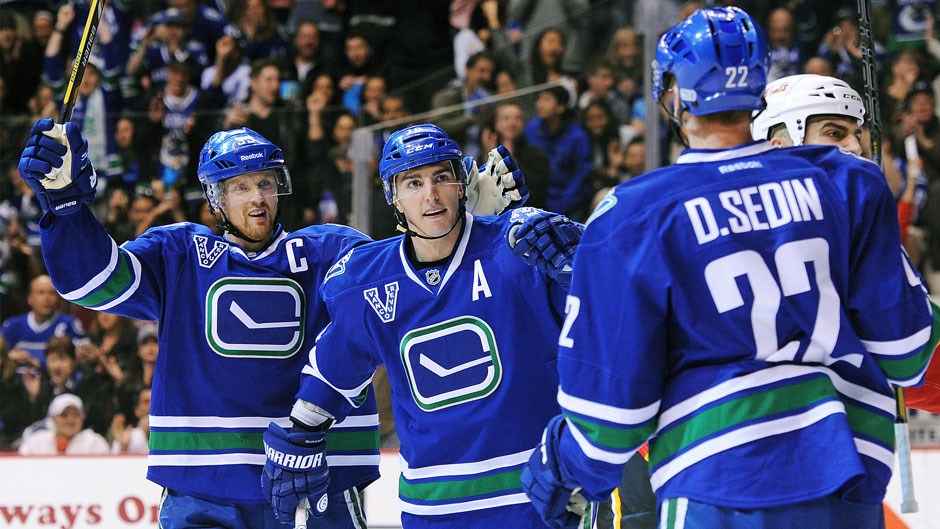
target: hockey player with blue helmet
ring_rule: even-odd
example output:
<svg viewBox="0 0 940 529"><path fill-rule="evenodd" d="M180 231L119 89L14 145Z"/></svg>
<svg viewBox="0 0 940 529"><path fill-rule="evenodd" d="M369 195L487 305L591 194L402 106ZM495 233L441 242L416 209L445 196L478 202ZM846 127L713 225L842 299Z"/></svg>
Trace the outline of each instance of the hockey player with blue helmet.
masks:
<svg viewBox="0 0 940 529"><path fill-rule="evenodd" d="M295 512L274 512L261 485L266 453L320 450L319 465L306 458L305 478L284 494L308 499L320 527L343 528L363 527L359 489L378 477L378 424L374 398L370 395L348 423L336 425L326 448L323 433L294 430L288 416L299 384L299 375L315 337L329 321L317 288L330 265L353 246L370 240L363 234L342 226L314 226L290 233L277 224L278 199L292 190L281 149L249 128L214 133L200 153L198 173L212 212L226 231L221 237L200 224L183 223L153 228L119 248L85 205L94 198L95 173L85 154L87 144L72 123L64 126L65 145L47 134L56 128L50 119L36 122L20 162L20 173L36 191L46 212L41 221L41 241L52 281L66 299L82 306L144 320L159 320L159 355L153 379L148 479L166 488L159 515L162 528L206 526L233 528L280 527L278 519L293 522ZM296 466L275 471L296 472ZM327 477L327 460L334 471Z"/></svg>
<svg viewBox="0 0 940 529"><path fill-rule="evenodd" d="M419 124L394 132L385 144L379 166L384 193L404 234L353 248L327 274L321 291L332 320L310 353L292 419L315 427L341 420L358 407L377 365L385 364L392 389L392 407L401 444L402 474L399 491L403 527L408 529L435 528L465 529L498 527L539 528L543 523L521 490L518 475L548 419L557 413L554 353L565 307L564 271L582 228L561 216L530 208L519 208L498 216L476 216L466 211L466 172L460 147L445 132L432 124ZM506 244L509 231L519 225L516 249ZM542 241L553 241L554 255L540 254ZM530 249L529 259L514 256L520 245ZM534 253L546 257L540 267Z"/></svg>
<svg viewBox="0 0 940 529"><path fill-rule="evenodd" d="M281 149L251 129L241 128L213 134L200 152L197 176L202 186L212 214L221 228L248 243L260 244L267 242L265 235L270 235L267 222L234 223L228 216L233 215L240 219L246 216L239 210L259 194L265 198L291 194L291 180ZM275 209L268 220L272 226L277 213ZM255 211L254 218L259 219L260 213Z"/></svg>
<svg viewBox="0 0 940 529"><path fill-rule="evenodd" d="M572 527L571 498L601 499L619 482L621 466L648 440L650 477L659 507L661 527L750 529L785 527L817 529L883 529L882 501L893 463L894 386L920 384L940 333L922 284L901 249L894 200L876 165L828 145L777 149L767 141L751 141L750 117L762 108L768 60L764 35L748 14L734 7L699 10L661 36L653 66L653 92L668 113L687 148L673 164L619 185L596 209L579 245L558 358L560 415L552 420L520 479L534 506L551 527Z"/></svg>
<svg viewBox="0 0 940 529"><path fill-rule="evenodd" d="M93 200L97 177L87 157L87 143L73 124L55 125L49 118L35 123L19 163L20 173L35 191L46 213L41 222L41 237L52 282L67 300L84 306L144 320L160 320L160 354L154 377L148 478L167 489L160 511L160 525L167 528L205 525L230 528L273 527L294 521L298 505L306 498L319 527L336 528L365 527L359 490L378 476L378 425L374 397L369 391L359 407L325 434L292 423L288 416L299 385L299 375L316 336L329 321L318 289L329 267L352 248L370 239L347 226L323 225L288 233L277 222L278 200L291 192L290 178L281 149L249 128L214 133L201 151L197 173L212 212L226 232L221 237L200 224L184 223L151 229L119 248L85 205ZM524 180L507 156L472 174L477 180L474 207L488 215L502 210L510 199L508 187L524 195Z"/></svg>

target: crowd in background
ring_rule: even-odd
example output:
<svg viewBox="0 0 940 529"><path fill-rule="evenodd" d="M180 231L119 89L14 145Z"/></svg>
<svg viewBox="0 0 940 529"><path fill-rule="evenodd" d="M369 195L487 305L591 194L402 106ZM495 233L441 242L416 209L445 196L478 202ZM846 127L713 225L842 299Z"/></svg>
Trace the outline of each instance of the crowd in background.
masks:
<svg viewBox="0 0 940 529"><path fill-rule="evenodd" d="M738 5L762 21L772 50L769 81L801 72L837 76L864 93L859 21L856 4L804 0L674 1L578 0L110 0L71 120L81 126L100 183L93 209L119 245L152 227L186 220L216 227L194 174L200 148L213 132L245 125L283 148L293 184L293 195L280 202L281 221L288 230L315 223L349 221L353 165L350 153L353 130L445 107L460 109L432 119L482 164L495 145L506 145L525 174L532 205L584 220L608 189L643 172L647 164L644 135L648 118L645 97L648 73L642 54L644 40L704 5ZM0 449L34 453L146 452L150 381L158 352L155 325L68 305L55 291L45 271L38 233L39 204L16 170L17 161L32 122L43 117L56 118L89 8L89 1L0 0L0 321ZM876 0L874 21L886 179L897 197L914 195L910 226L903 226L905 244L934 291L940 261L940 124L935 103L940 85L940 46L934 24L938 0ZM394 219L378 192L373 194L371 237L392 236ZM479 105L489 97L544 83L554 84L535 94ZM676 152L662 126L663 155L654 165L669 163ZM392 128L375 130L374 153L378 153ZM907 146L914 145L921 161L909 163Z"/></svg>

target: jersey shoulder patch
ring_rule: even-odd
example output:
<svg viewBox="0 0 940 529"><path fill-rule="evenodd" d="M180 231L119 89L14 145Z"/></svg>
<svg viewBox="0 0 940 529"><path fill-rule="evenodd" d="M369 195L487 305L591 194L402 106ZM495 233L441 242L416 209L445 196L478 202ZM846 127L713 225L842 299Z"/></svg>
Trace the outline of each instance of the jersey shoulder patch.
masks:
<svg viewBox="0 0 940 529"><path fill-rule="evenodd" d="M351 249L338 261L330 267L324 278L324 284L328 282L333 278L337 277L345 273L347 263L350 259L355 249Z"/></svg>

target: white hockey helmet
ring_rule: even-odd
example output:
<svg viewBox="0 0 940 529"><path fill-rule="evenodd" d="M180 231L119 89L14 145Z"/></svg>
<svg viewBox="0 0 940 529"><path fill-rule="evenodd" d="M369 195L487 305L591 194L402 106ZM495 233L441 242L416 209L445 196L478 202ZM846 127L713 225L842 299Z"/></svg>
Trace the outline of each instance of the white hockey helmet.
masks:
<svg viewBox="0 0 940 529"><path fill-rule="evenodd" d="M764 92L765 108L756 114L751 125L752 135L755 140L768 140L772 128L781 124L785 126L794 145L802 145L806 131L807 122L810 117L820 115L836 115L854 118L860 126L864 123L865 108L860 94L842 80L832 77L809 74L787 76L767 84Z"/></svg>

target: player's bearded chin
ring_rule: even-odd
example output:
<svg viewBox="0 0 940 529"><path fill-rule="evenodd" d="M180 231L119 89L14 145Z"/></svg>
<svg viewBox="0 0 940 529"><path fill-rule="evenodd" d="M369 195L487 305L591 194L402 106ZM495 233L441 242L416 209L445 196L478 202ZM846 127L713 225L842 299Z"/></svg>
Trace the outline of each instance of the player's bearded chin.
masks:
<svg viewBox="0 0 940 529"><path fill-rule="evenodd" d="M242 232L249 237L256 240L266 240L274 230L274 217L277 205L277 202L273 200L266 200L260 204L246 204L241 207L241 221L235 226Z"/></svg>

